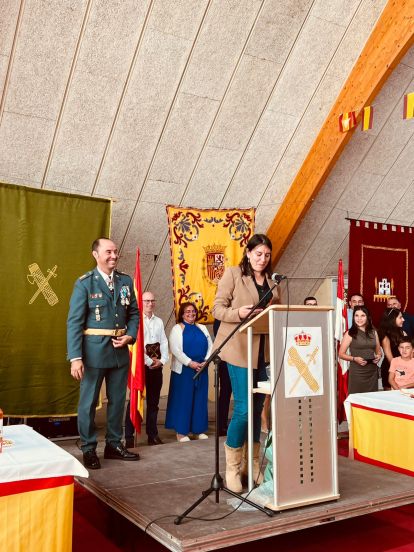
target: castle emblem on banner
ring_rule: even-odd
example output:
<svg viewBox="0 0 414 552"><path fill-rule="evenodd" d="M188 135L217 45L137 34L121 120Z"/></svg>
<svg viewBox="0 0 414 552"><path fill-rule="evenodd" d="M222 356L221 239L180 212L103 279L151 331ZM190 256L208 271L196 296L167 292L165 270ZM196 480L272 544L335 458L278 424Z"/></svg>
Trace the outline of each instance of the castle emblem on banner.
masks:
<svg viewBox="0 0 414 552"><path fill-rule="evenodd" d="M309 333L305 333L302 329L302 332L299 334L295 334L294 339L296 346L301 346L301 347L305 346L309 346L311 345L312 337Z"/></svg>
<svg viewBox="0 0 414 552"><path fill-rule="evenodd" d="M387 279L383 278L379 283L376 277L375 280L375 285L376 293L374 296L374 301L386 301L394 295L394 281L392 277L390 284Z"/></svg>
<svg viewBox="0 0 414 552"><path fill-rule="evenodd" d="M225 250L227 246L213 244L206 247L204 247L205 252L205 256L203 260L203 267L204 277L210 285L217 285L224 273L225 269L225 261L227 260L225 256Z"/></svg>

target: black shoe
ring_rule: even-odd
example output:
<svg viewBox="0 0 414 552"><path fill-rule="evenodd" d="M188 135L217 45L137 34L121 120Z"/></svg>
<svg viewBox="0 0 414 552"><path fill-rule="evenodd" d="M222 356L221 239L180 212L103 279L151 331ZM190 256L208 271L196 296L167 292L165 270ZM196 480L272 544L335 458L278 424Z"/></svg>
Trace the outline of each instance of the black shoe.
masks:
<svg viewBox="0 0 414 552"><path fill-rule="evenodd" d="M227 436L227 429L219 429L219 434L220 438L222 436Z"/></svg>
<svg viewBox="0 0 414 552"><path fill-rule="evenodd" d="M101 467L100 462L95 450L90 450L84 453L83 454L83 462L85 467L91 469L100 469Z"/></svg>
<svg viewBox="0 0 414 552"><path fill-rule="evenodd" d="M165 444L158 436L154 438L148 438L148 445L161 445Z"/></svg>
<svg viewBox="0 0 414 552"><path fill-rule="evenodd" d="M127 439L125 443L125 447L128 449L132 448L136 448L135 447L134 439Z"/></svg>
<svg viewBox="0 0 414 552"><path fill-rule="evenodd" d="M104 459L116 459L128 461L135 461L140 459L139 454L135 454L128 451L122 443L121 443L115 448L107 444L106 445L104 451Z"/></svg>

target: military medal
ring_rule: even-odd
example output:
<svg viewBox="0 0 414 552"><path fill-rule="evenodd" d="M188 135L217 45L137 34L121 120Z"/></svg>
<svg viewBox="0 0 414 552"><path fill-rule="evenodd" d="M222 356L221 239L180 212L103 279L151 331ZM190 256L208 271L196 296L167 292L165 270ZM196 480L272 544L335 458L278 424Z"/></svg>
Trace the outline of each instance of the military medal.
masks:
<svg viewBox="0 0 414 552"><path fill-rule="evenodd" d="M101 319L99 305L97 305L95 309L96 321L100 321Z"/></svg>
<svg viewBox="0 0 414 552"><path fill-rule="evenodd" d="M120 291L121 304L124 305L129 305L130 303L130 293L129 286L122 286L121 290Z"/></svg>

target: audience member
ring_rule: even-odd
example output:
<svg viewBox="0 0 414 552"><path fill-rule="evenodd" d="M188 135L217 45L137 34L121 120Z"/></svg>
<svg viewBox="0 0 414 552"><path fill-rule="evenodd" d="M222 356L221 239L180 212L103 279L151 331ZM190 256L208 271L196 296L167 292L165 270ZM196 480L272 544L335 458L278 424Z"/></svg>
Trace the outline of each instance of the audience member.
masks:
<svg viewBox="0 0 414 552"><path fill-rule="evenodd" d="M145 396L146 400L146 432L148 440L148 445L157 445L164 444L158 435L157 420L160 396L163 380L163 367L169 358L168 341L165 333L163 321L153 314L155 306L155 299L154 294L148 291L143 293L143 308L144 340L145 382L146 392ZM125 420L125 432L126 448L134 448L134 427L130 418L130 403L128 403Z"/></svg>
<svg viewBox="0 0 414 552"><path fill-rule="evenodd" d="M230 402L232 391L231 383L227 365L227 362L221 360L219 372L219 384L220 388L219 397L219 436L227 436L228 421ZM214 320L213 329L214 337L216 335L221 323L219 320Z"/></svg>
<svg viewBox="0 0 414 552"><path fill-rule="evenodd" d="M188 435L191 431L196 439L208 439L204 432L208 430L208 370L204 371L195 381L193 378L195 373L203 367L205 359L210 356L212 348L212 341L206 326L196 324L197 312L196 306L190 302L185 302L180 307L178 315L178 323L172 328L169 339L170 349L172 354L171 369L172 370L169 391L165 427L176 431L178 442L190 441Z"/></svg>
<svg viewBox="0 0 414 552"><path fill-rule="evenodd" d="M384 352L384 358L381 367L381 373L382 383L384 390L390 390L391 388L389 384L389 369L393 358L400 356L398 347L401 340L406 335L402 328L404 320L402 313L398 308L394 307L385 309L378 331L381 345Z"/></svg>
<svg viewBox="0 0 414 552"><path fill-rule="evenodd" d="M389 383L392 388L396 390L401 389L407 389L414 388L414 369L413 348L413 344L411 338L402 338L398 347L401 356L392 359L389 371Z"/></svg>
<svg viewBox="0 0 414 552"><path fill-rule="evenodd" d="M305 299L303 303L306 306L316 306L318 305L317 301L315 297L310 296L306 298Z"/></svg>
<svg viewBox="0 0 414 552"><path fill-rule="evenodd" d="M354 294L352 295L351 295L348 301L348 328L351 328L353 320L353 312L355 307L358 306L364 306L364 299L362 295L358 294Z"/></svg>
<svg viewBox="0 0 414 552"><path fill-rule="evenodd" d="M405 312L403 314L404 322L402 328L406 333L409 337L414 338L414 316ZM397 297L393 296L388 298L387 303L387 308L396 308L401 310L401 304Z"/></svg>
<svg viewBox="0 0 414 552"><path fill-rule="evenodd" d="M377 333L373 328L370 314L368 310L365 306L355 306L353 310L353 315L352 326L344 335L339 351L339 358L350 362L348 390L349 394L378 391L378 381L377 364L382 356L381 352L379 339ZM349 347L351 355L346 354Z"/></svg>

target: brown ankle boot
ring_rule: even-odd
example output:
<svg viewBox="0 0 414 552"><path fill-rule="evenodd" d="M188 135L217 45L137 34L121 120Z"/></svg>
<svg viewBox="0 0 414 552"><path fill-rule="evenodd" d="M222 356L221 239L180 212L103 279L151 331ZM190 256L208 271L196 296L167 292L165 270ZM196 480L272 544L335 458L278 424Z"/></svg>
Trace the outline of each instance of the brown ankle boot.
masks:
<svg viewBox="0 0 414 552"><path fill-rule="evenodd" d="M235 493L242 494L242 485L240 475L240 463L241 465L243 447L235 448L228 447L226 443L224 444L226 456L226 484L227 488Z"/></svg>
<svg viewBox="0 0 414 552"><path fill-rule="evenodd" d="M253 476L256 486L259 486L263 481L263 473L260 472L259 454L260 452L260 443L253 443ZM242 457L241 474L242 480L246 479L247 483L248 475L248 445L247 440L243 447Z"/></svg>

